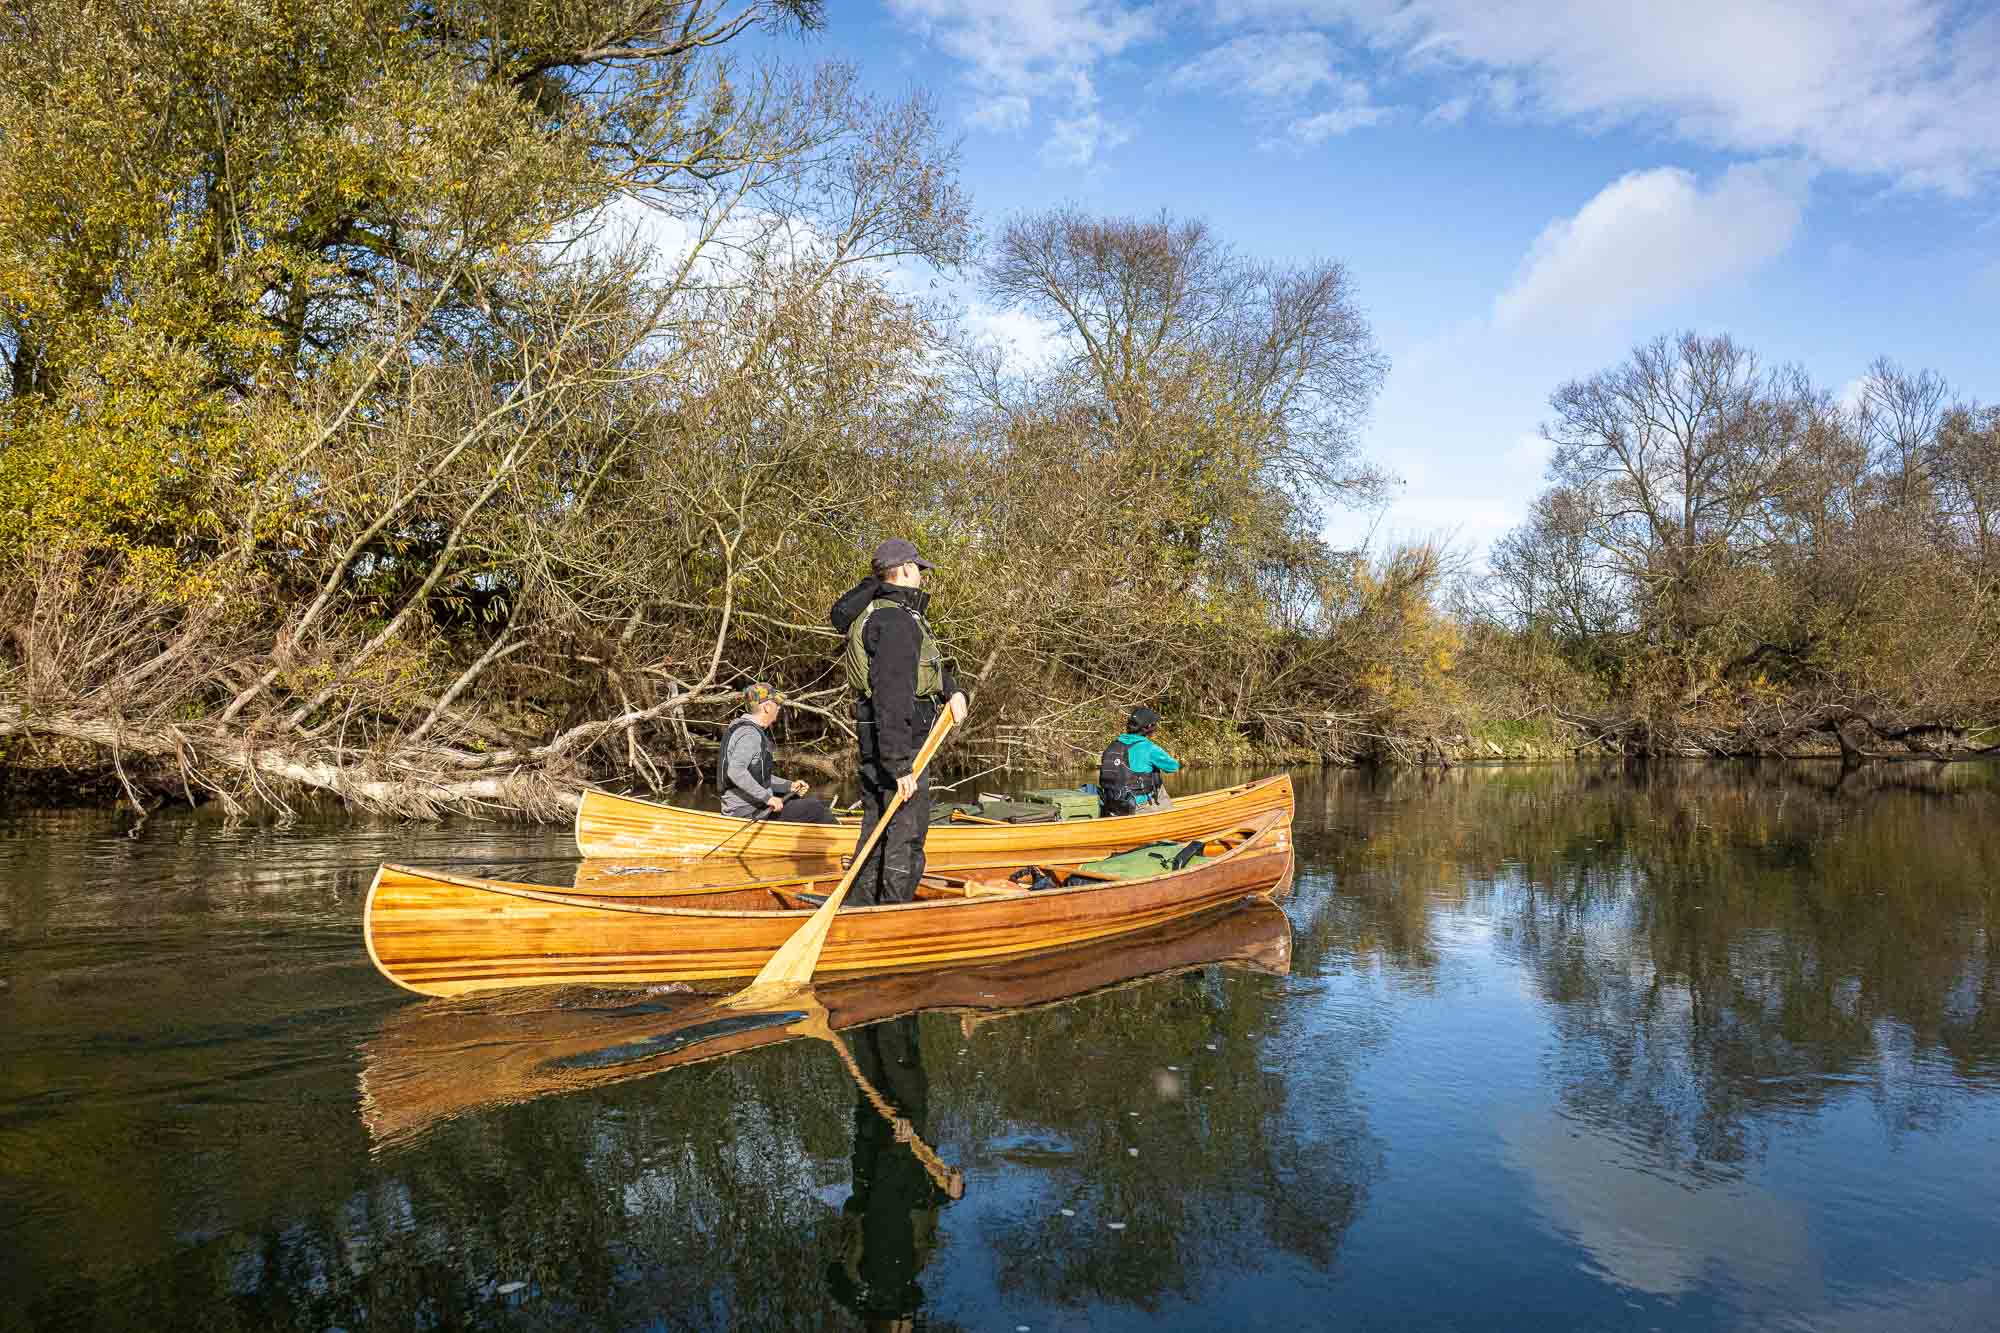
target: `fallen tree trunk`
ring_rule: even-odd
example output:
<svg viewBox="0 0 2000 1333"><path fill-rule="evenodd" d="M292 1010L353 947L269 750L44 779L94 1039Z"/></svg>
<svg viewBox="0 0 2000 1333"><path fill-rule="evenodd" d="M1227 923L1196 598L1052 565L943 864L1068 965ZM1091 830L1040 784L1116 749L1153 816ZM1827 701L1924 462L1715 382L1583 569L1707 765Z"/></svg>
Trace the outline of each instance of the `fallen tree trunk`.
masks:
<svg viewBox="0 0 2000 1333"><path fill-rule="evenodd" d="M291 748L228 735L206 726L132 730L113 718L83 713L28 714L16 705L0 705L0 736L51 737L79 741L108 749L121 766L126 755L170 762L184 781L240 806L237 792L204 776L222 770L239 775L246 791L284 806L284 792L304 790L332 795L355 807L423 818L451 811L497 811L537 818L554 818L575 808L584 782L577 777L523 762L505 772L476 777L457 776L449 762L440 762L448 752L408 748L382 756L346 755L336 750ZM405 769L404 776L382 776L382 769Z"/></svg>

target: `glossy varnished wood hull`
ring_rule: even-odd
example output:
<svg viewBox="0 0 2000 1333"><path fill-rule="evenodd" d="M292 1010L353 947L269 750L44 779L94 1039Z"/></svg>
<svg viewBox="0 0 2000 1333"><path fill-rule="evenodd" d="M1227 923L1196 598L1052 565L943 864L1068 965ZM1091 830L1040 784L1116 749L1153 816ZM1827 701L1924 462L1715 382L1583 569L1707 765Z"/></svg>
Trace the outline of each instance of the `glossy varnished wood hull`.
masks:
<svg viewBox="0 0 2000 1333"><path fill-rule="evenodd" d="M529 991L407 1006L389 1018L379 1036L362 1047L362 1116L378 1148L388 1146L469 1111L633 1079L795 1038L785 1012L747 1016L723 1007L715 997L681 995L635 1000L630 994L557 992L576 997L560 1007L549 1007L548 992ZM963 968L909 971L816 984L812 992L835 1032L925 1011L959 1011L968 1025L1067 1001L1122 985L1216 963L1284 976L1290 968L1291 931L1283 911L1253 899L1116 939Z"/></svg>
<svg viewBox="0 0 2000 1333"><path fill-rule="evenodd" d="M733 857L681 863L665 861L657 865L585 860L576 865L572 893L590 897L642 899L710 890L724 893L751 886L782 887L809 882L837 882L849 857Z"/></svg>
<svg viewBox="0 0 2000 1333"><path fill-rule="evenodd" d="M371 959L391 981L422 994L444 996L521 986L750 978L810 915L810 911L660 906L641 899L605 899L543 888L435 874L387 864L378 871L365 908L365 933ZM1152 927L1253 894L1269 894L1289 877L1292 855L1288 816L1272 812L1236 827L1248 836L1228 853L1180 872L1010 896L963 898L845 909L834 917L819 963L820 976L959 964L1081 944Z"/></svg>
<svg viewBox="0 0 2000 1333"><path fill-rule="evenodd" d="M1276 810L1291 818L1294 797L1290 776L1282 775L1249 784L1178 798L1170 809L1114 818L1017 825L945 824L930 828L925 851L931 865L941 868L974 868L1053 858L1087 859L1158 840L1195 838ZM859 832L853 824L819 825L754 822L589 790L579 803L575 837L584 858L615 861L653 858L704 859L713 857L822 859L852 854Z"/></svg>

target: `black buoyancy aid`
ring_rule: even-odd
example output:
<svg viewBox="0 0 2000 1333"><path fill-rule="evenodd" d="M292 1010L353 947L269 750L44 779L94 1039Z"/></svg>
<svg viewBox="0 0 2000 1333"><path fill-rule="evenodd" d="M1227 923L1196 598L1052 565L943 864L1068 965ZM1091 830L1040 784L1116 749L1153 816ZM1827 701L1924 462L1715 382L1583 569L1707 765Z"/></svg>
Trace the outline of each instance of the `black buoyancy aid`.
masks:
<svg viewBox="0 0 2000 1333"><path fill-rule="evenodd" d="M727 773L728 756L731 744L737 731L745 727L753 728L758 734L759 743L756 756L749 765L750 771L755 780L767 790L771 787L773 758L768 733L752 719L746 716L739 718L724 732L719 753L716 783L718 791L726 793L732 789ZM752 799L747 793L738 793L739 797L747 801Z"/></svg>
<svg viewBox="0 0 2000 1333"><path fill-rule="evenodd" d="M1133 814L1137 808L1135 797L1152 795L1162 789L1164 779L1156 770L1137 774L1130 768L1129 755L1132 743L1115 739L1102 753L1098 781L1101 811L1105 815Z"/></svg>

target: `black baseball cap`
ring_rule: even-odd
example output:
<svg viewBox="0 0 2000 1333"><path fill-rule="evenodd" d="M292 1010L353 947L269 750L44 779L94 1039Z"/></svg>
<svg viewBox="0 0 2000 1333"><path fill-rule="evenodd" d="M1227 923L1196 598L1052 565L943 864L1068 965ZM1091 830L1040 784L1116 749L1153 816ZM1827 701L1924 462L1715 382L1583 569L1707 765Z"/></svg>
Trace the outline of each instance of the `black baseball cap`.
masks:
<svg viewBox="0 0 2000 1333"><path fill-rule="evenodd" d="M1160 714L1150 707L1142 705L1132 710L1128 718L1128 727L1134 733L1143 735L1151 733L1157 726L1160 720Z"/></svg>
<svg viewBox="0 0 2000 1333"><path fill-rule="evenodd" d="M930 562L922 559L913 543L903 538L890 538L880 543L873 554L873 568L878 572L886 571L908 563L914 563L921 569L929 570L933 567Z"/></svg>

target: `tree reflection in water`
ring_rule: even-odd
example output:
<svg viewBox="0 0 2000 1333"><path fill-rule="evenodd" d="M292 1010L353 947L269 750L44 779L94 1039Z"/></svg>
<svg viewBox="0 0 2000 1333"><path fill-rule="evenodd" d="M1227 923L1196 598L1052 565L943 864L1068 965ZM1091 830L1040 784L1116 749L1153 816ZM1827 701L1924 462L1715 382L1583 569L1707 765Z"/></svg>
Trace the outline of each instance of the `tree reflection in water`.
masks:
<svg viewBox="0 0 2000 1333"><path fill-rule="evenodd" d="M1892 1133L1932 1125L1951 1098L2000 1086L2000 840L1992 832L1999 807L1992 768L1901 765L1843 774L1835 766L1658 764L1630 769L1483 769L1436 775L1396 773L1327 784L1317 792L1327 833L1298 839L1302 858L1322 868L1301 878L1297 963L1304 972L1353 963L1388 966L1400 985L1428 988L1440 970L1439 923L1475 918L1493 922L1496 956L1519 963L1548 1007L1551 1073L1567 1111L1681 1169L1730 1171L1752 1155L1783 1116L1809 1113L1856 1086L1866 1087Z"/></svg>
<svg viewBox="0 0 2000 1333"><path fill-rule="evenodd" d="M1140 960L1081 949L1012 968L821 990L837 1029L915 1130L969 1176L964 1199L949 1204L823 1044L683 1010L687 996L410 1004L386 989L362 956L355 922L366 870L336 872L422 835L385 831L358 856L352 827L246 835L240 850L160 814L140 842L30 824L0 861L0 1291L0 1325L234 1329L358 1327L844 1328L875 1319L945 1326L1233 1327L1253 1308L1288 1323L1529 1325L1533 1311L1586 1326L1832 1325L1858 1304L1913 1326L1984 1326L2000 1294L1991 1200L2000 1189L2000 787L1991 768L1654 765L1311 775L1299 785L1299 883L1288 902L1153 938ZM527 834L480 834L436 859L533 857ZM678 1068L695 1042L729 1057Z"/></svg>

